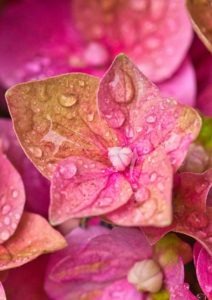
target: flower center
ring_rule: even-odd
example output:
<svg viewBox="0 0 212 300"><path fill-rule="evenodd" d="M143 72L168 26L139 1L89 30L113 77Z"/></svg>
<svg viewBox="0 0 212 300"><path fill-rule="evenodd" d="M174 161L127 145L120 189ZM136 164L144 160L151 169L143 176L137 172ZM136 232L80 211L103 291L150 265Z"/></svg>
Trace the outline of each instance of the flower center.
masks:
<svg viewBox="0 0 212 300"><path fill-rule="evenodd" d="M112 148L108 148L108 156L114 168L118 171L123 171L130 165L133 155L133 153L131 149L127 147L110 147Z"/></svg>
<svg viewBox="0 0 212 300"><path fill-rule="evenodd" d="M145 260L138 262L135 263L129 271L128 274L128 282L129 282L135 286L138 290L147 292L154 293L158 292L161 288L163 283L163 275L161 270L159 266L154 260L150 259L145 259Z"/></svg>

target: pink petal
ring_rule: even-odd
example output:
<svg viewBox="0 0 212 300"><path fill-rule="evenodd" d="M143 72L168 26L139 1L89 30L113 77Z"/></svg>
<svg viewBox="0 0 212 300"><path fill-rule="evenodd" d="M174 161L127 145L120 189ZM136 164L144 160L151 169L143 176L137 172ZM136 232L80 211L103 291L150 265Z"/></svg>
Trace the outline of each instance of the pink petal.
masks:
<svg viewBox="0 0 212 300"><path fill-rule="evenodd" d="M201 244L197 242L194 244L193 253L193 257L195 266L195 268L197 263L198 257L202 248Z"/></svg>
<svg viewBox="0 0 212 300"><path fill-rule="evenodd" d="M64 238L55 230L54 230L44 218L38 215L30 213L25 212L22 217L19 225L14 235L0 247L0 270L5 270L16 267L20 266L34 259L44 253L53 252L62 248L66 247L66 242Z"/></svg>
<svg viewBox="0 0 212 300"><path fill-rule="evenodd" d="M212 295L212 284L211 286L212 280L212 258L204 248L201 248L198 255L196 263L196 272L198 280L199 283L201 288L205 294L208 298L209 299L211 299Z"/></svg>
<svg viewBox="0 0 212 300"><path fill-rule="evenodd" d="M106 166L98 162L87 159L83 157L71 157L59 163L53 176L51 188L51 201L49 215L52 224L59 224L70 218L79 218L88 216L104 214L117 208L126 203L132 194L131 186L121 173L115 173Z"/></svg>
<svg viewBox="0 0 212 300"><path fill-rule="evenodd" d="M0 300L6 300L6 297L4 289L2 285L2 283L0 283ZM42 299L41 298L41 300L42 300Z"/></svg>
<svg viewBox="0 0 212 300"><path fill-rule="evenodd" d="M7 156L12 163L19 172L22 178L24 184L26 195L26 206L27 210L47 216L48 209L49 203L49 184L47 180L39 173L30 161L26 156L18 142L17 138L12 127L12 122L8 119L0 119L0 148ZM39 189L39 193L37 192Z"/></svg>
<svg viewBox="0 0 212 300"><path fill-rule="evenodd" d="M4 280L4 285L8 299L13 300L22 300L26 299L35 300L47 300L49 299L46 294L44 290L44 279L47 265L48 257L46 256L42 256L37 259L22 266L9 271L8 275L5 281Z"/></svg>
<svg viewBox="0 0 212 300"><path fill-rule="evenodd" d="M184 0L168 2L164 0L138 1L132 1L128 0L121 2L114 1L106 2L90 1L85 3L83 0L73 0L73 6L74 18L76 27L83 38L89 41L99 43L104 42L105 48L110 50L115 55L122 51L134 59L135 62L144 73L154 81L161 81L170 77L177 69L183 60L191 42L192 36L191 26L186 12Z"/></svg>
<svg viewBox="0 0 212 300"><path fill-rule="evenodd" d="M147 154L157 147L162 146L170 157L173 167L178 168L184 159L189 145L197 136L199 132L201 124L201 120L196 111L191 108L178 104L175 100L162 98L157 87L150 82L127 57L123 55L119 55L115 60L110 68L101 81L98 94L98 104L101 115L107 122L109 126L116 130L121 144L132 143L137 150L139 155L143 155Z"/></svg>
<svg viewBox="0 0 212 300"><path fill-rule="evenodd" d="M183 285L178 285L178 286L174 288L169 291L170 293L170 300L198 300L198 298L193 295L189 290L189 288L188 284L181 284Z"/></svg>
<svg viewBox="0 0 212 300"><path fill-rule="evenodd" d="M152 152L143 162L140 167L139 173L138 186L134 194L126 204L118 209L106 215L107 219L119 225L130 226L151 226L151 225L164 227L172 222L172 204L171 202L172 196L171 192L172 188L172 168L169 160L163 150L159 149ZM159 172L158 166L160 166L160 172Z"/></svg>
<svg viewBox="0 0 212 300"><path fill-rule="evenodd" d="M168 80L164 81L158 85L160 89L161 93L164 97L173 97L178 101L183 104L189 105L191 106L195 106L196 98L196 79L195 72L193 66L188 58L187 58L180 67L174 75L170 78Z"/></svg>
<svg viewBox="0 0 212 300"><path fill-rule="evenodd" d="M101 231L94 236L94 228L102 228L100 227L94 227L90 236L91 229L76 229L70 234L69 247L53 255L51 259L46 282L46 289L49 295L54 299L79 299L82 294L89 295L98 294L99 297L102 293L102 290L111 283L111 280L118 280L125 277L129 269L136 261L151 257L152 251L142 232L137 229L119 228L115 228L104 233ZM72 245L75 240L77 240L73 249ZM87 234L86 243L83 242Z"/></svg>
<svg viewBox="0 0 212 300"><path fill-rule="evenodd" d="M0 21L0 39L2 42L0 46L0 78L4 85L8 87L16 83L37 79L74 71L82 70L86 71L89 65L84 57L85 40L83 41L73 25L71 10L71 1L65 0L58 2L53 2L50 0L32 0L26 1L7 3L2 11ZM92 73L93 69L88 69Z"/></svg>
<svg viewBox="0 0 212 300"><path fill-rule="evenodd" d="M103 295L99 298L96 300L124 300L142 300L144 299L142 294L136 290L136 288L131 284L127 282L129 281L122 279L124 280L120 280L113 283L104 289Z"/></svg>
<svg viewBox="0 0 212 300"><path fill-rule="evenodd" d="M210 191L212 184L212 169L210 169L205 172L200 174L196 173L181 173L179 176L179 184L176 190L176 194L174 204L174 220L171 226L165 228L161 230L160 229L148 228L144 229L145 233L148 237L151 242L154 242L160 239L160 237L171 230L185 234L190 236L194 238L202 244L207 250L211 255L212 251L212 208L209 206L211 201L207 201L207 197L210 197Z"/></svg>
<svg viewBox="0 0 212 300"><path fill-rule="evenodd" d="M0 230L0 243L2 243L9 239L14 233L18 225L22 215L24 207L25 201L25 193L23 183L21 178L19 174L6 157L5 155L0 153L0 179L1 177L0 184L0 204L1 208L0 213L0 221L1 225Z"/></svg>

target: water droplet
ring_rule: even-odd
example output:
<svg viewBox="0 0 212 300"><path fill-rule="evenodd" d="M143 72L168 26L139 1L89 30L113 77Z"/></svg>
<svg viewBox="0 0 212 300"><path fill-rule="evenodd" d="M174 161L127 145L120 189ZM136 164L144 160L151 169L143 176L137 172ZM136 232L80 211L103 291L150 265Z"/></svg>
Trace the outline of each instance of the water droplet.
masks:
<svg viewBox="0 0 212 300"><path fill-rule="evenodd" d="M18 191L15 189L13 189L12 192L12 196L14 199L17 198L18 194Z"/></svg>
<svg viewBox="0 0 212 300"><path fill-rule="evenodd" d="M70 107L72 106L78 101L75 95L71 94L65 94L61 96L60 95L59 101L62 106L66 107Z"/></svg>
<svg viewBox="0 0 212 300"><path fill-rule="evenodd" d="M43 154L42 150L38 147L34 146L33 147L29 147L29 151L37 158L41 158Z"/></svg>
<svg viewBox="0 0 212 300"><path fill-rule="evenodd" d="M10 212L11 208L11 206L9 205L4 205L2 209L2 214L5 215Z"/></svg>
<svg viewBox="0 0 212 300"><path fill-rule="evenodd" d="M17 213L15 215L15 219L18 220L20 219L21 215Z"/></svg>
<svg viewBox="0 0 212 300"><path fill-rule="evenodd" d="M153 182L155 181L157 177L157 173L155 172L153 172L150 176L150 181Z"/></svg>
<svg viewBox="0 0 212 300"><path fill-rule="evenodd" d="M131 126L126 126L125 133L127 138L133 138L134 134L133 130Z"/></svg>
<svg viewBox="0 0 212 300"><path fill-rule="evenodd" d="M87 115L87 119L90 123L91 122L94 120L94 113L90 113Z"/></svg>
<svg viewBox="0 0 212 300"><path fill-rule="evenodd" d="M4 219L4 223L5 225L9 225L10 223L10 218L9 217L5 217Z"/></svg>
<svg viewBox="0 0 212 300"><path fill-rule="evenodd" d="M6 241L9 237L10 235L8 231L7 230L3 230L5 231L1 232L0 236L1 240Z"/></svg>
<svg viewBox="0 0 212 300"><path fill-rule="evenodd" d="M74 163L70 163L62 166L60 166L59 171L59 172L64 179L70 179L76 175L77 171L77 167Z"/></svg>
<svg viewBox="0 0 212 300"><path fill-rule="evenodd" d="M79 80L79 84L82 88L83 87L85 86L85 82L83 80Z"/></svg>
<svg viewBox="0 0 212 300"><path fill-rule="evenodd" d="M148 200L150 196L150 193L148 189L144 187L142 187L138 189L134 194L134 195L136 202L142 203L143 202Z"/></svg>
<svg viewBox="0 0 212 300"><path fill-rule="evenodd" d="M151 115L146 118L146 122L152 124L150 123L155 123L156 119L156 117L152 115Z"/></svg>

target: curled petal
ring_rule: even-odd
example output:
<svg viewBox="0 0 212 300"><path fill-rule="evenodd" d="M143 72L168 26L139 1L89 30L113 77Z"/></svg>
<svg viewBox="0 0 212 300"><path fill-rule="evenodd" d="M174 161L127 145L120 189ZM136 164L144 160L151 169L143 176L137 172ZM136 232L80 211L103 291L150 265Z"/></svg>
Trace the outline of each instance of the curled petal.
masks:
<svg viewBox="0 0 212 300"><path fill-rule="evenodd" d="M198 135L201 125L201 119L197 112L191 108L179 104L174 100L161 97L158 88L146 78L132 62L124 55L119 55L115 60L110 68L101 81L98 93L98 103L101 116L107 121L108 125L116 131L120 141L123 145L131 143L136 147L139 155L144 155L149 153L157 147L162 146L169 156L173 166L175 169L179 167L184 159L189 145Z"/></svg>
<svg viewBox="0 0 212 300"><path fill-rule="evenodd" d="M31 162L26 156L18 142L18 141L13 129L11 120L7 119L0 119L0 151L6 154L6 155L10 161L20 174L22 178L24 184L26 196L26 209L32 212L40 214L47 216L48 209L49 203L49 184L48 180L41 175ZM39 193L37 192L39 189Z"/></svg>
<svg viewBox="0 0 212 300"><path fill-rule="evenodd" d="M25 195L24 186L21 178L19 174L6 157L5 155L0 153L0 202L0 221L1 225L0 230L0 243L2 243L9 239L14 233L18 225L22 215L24 207L25 201Z"/></svg>
<svg viewBox="0 0 212 300"><path fill-rule="evenodd" d="M212 280L212 258L210 254L203 248L201 247L198 252L196 259L196 272L198 280L199 283L201 288L205 294L209 299L212 297L212 288L211 284Z"/></svg>
<svg viewBox="0 0 212 300"><path fill-rule="evenodd" d="M122 174L113 172L103 164L81 157L70 157L60 163L57 168L53 176L51 188L51 201L49 215L52 224L59 224L71 218L78 218L104 214L117 208L126 203L133 193L129 183Z"/></svg>
<svg viewBox="0 0 212 300"><path fill-rule="evenodd" d="M145 233L148 237L151 242L153 243L160 239L163 235L170 231L174 231L188 235L192 237L201 243L207 250L211 255L212 251L212 212L210 191L212 184L212 169L205 172L200 174L196 173L181 173L179 177L179 181L178 185L176 189L176 194L174 202L174 219L172 224L168 227L162 229L152 228L144 228Z"/></svg>
<svg viewBox="0 0 212 300"><path fill-rule="evenodd" d="M171 201L172 179L172 168L169 159L162 149L158 149L149 154L140 166L138 184L134 193L130 200L123 206L116 210L106 215L107 219L116 224L126 226L156 226L163 227L169 225L172 220L172 206ZM158 167L160 164L160 172L158 172Z"/></svg>
<svg viewBox="0 0 212 300"><path fill-rule="evenodd" d="M212 36L211 32L212 26L211 22L212 16L212 10L210 1L206 0L207 1L198 0L194 1L190 0L187 0L187 7L192 19L194 29L202 41L208 49L212 52Z"/></svg>
<svg viewBox="0 0 212 300"><path fill-rule="evenodd" d="M0 247L0 270L4 270L20 266L34 259L40 255L49 252L53 252L62 248L66 246L66 242L64 238L57 231L52 228L44 218L38 215L30 213L25 212L22 217L19 225L14 235Z"/></svg>
<svg viewBox="0 0 212 300"><path fill-rule="evenodd" d="M111 231L106 228L98 227L91 227L87 229L78 228L73 230L68 237L69 246L65 249L51 256L45 286L48 293L53 299L70 299L77 300L84 297L95 299L105 294L103 292L106 287L105 292L106 296L111 289L119 289L119 283L115 283L127 275L128 270L136 261L151 257L152 250L145 237L142 232L137 229L121 228L115 228ZM115 281L113 285L110 289L111 282ZM131 296L131 287L129 290Z"/></svg>
<svg viewBox="0 0 212 300"><path fill-rule="evenodd" d="M61 160L72 155L79 155L94 159L107 161L107 157L103 158L106 152L106 148L117 144L117 139L114 133L100 117L97 112L96 101L96 93L99 81L97 78L88 75L78 74L70 74L47 79L42 81L32 82L16 85L7 91L6 96L16 133L25 152L42 174L51 179L56 164Z"/></svg>

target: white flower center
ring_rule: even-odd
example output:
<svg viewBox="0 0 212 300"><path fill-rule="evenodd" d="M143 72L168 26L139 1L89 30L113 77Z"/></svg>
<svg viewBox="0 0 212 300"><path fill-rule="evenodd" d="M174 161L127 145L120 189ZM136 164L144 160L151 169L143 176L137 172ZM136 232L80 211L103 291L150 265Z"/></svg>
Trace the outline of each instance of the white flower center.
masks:
<svg viewBox="0 0 212 300"><path fill-rule="evenodd" d="M159 266L154 260L150 259L148 259L135 263L128 273L128 281L134 285L138 290L147 292L154 293L158 292L161 288L163 283L163 275Z"/></svg>
<svg viewBox="0 0 212 300"><path fill-rule="evenodd" d="M130 165L133 155L133 153L131 149L127 147L110 147L112 148L108 148L108 156L112 164L117 171L123 171L127 168L126 167Z"/></svg>

